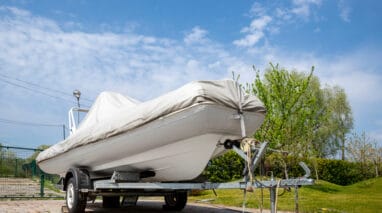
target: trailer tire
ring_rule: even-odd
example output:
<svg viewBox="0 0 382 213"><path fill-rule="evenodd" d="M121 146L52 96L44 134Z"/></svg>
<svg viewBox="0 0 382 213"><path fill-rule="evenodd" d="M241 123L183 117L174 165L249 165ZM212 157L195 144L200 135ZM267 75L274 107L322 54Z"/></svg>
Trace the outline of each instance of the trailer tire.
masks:
<svg viewBox="0 0 382 213"><path fill-rule="evenodd" d="M102 196L103 202L103 204L102 202L104 208L119 208L120 206L120 196Z"/></svg>
<svg viewBox="0 0 382 213"><path fill-rule="evenodd" d="M78 190L78 184L74 177L72 177L68 180L66 190L66 203L69 213L81 213L85 211L87 199L86 196L86 194L84 194L79 191Z"/></svg>
<svg viewBox="0 0 382 213"><path fill-rule="evenodd" d="M165 201L165 205L163 207L164 210L173 211L180 211L186 206L187 200L187 191L178 191L180 192L175 192L164 196Z"/></svg>

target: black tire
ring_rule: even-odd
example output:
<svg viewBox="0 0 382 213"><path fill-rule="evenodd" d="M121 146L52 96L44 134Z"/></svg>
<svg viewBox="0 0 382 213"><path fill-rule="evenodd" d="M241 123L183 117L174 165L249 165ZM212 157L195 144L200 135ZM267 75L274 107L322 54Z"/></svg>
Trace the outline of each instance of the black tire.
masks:
<svg viewBox="0 0 382 213"><path fill-rule="evenodd" d="M186 191L182 191L178 192L175 192L164 196L165 201L165 205L163 207L164 210L173 211L180 211L186 206L187 200L187 196L188 196Z"/></svg>
<svg viewBox="0 0 382 213"><path fill-rule="evenodd" d="M119 208L120 206L120 196L104 196L102 197L103 201L103 207L106 208Z"/></svg>
<svg viewBox="0 0 382 213"><path fill-rule="evenodd" d="M78 189L78 184L75 178L71 177L68 181L67 183L66 192L66 203L69 213L82 213L85 211L87 199L86 194L82 193L75 189Z"/></svg>

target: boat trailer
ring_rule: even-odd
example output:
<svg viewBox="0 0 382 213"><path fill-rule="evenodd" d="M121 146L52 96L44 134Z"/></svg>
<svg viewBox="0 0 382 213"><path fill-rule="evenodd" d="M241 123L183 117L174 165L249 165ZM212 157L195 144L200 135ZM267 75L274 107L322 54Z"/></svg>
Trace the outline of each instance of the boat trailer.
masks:
<svg viewBox="0 0 382 213"><path fill-rule="evenodd" d="M299 162L305 173L303 177L291 179L283 179L277 180L272 177L269 181L258 181L254 176L254 171L266 151L268 142L259 143L247 138L240 141L225 141L223 145L227 149L231 149L244 159L246 164L244 171L245 176L242 181L219 183L206 182L200 183L166 182L140 182L141 175L137 173L119 171L115 171L113 175L110 179L96 180L91 180L86 170L82 168L72 168L69 172L72 176L67 175L63 181L63 190L66 191L66 201L69 212L83 212L86 206L86 203L89 199L94 201L97 196L103 196L103 207L119 207L121 204L126 205L136 205L139 196L164 196L166 202L162 209L179 211L183 209L187 202L188 191L195 190L235 189L244 190L244 197L246 192L257 188L264 189L266 188L270 190L270 209L272 213L276 213L277 197L277 188L295 188L295 209L298 213L298 188L302 186L314 184L314 179L309 179L310 171L304 162ZM120 203L120 196L124 197ZM245 207L243 202L243 212ZM240 143L242 147L239 147Z"/></svg>

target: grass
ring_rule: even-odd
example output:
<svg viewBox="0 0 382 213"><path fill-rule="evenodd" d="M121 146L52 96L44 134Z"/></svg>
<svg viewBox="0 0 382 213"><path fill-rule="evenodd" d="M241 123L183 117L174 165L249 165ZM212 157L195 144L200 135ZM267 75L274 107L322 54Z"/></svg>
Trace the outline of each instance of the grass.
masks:
<svg viewBox="0 0 382 213"><path fill-rule="evenodd" d="M61 193L60 189L57 188L55 184L51 181L47 180L45 180L44 183L44 187L51 190L52 191L57 193Z"/></svg>
<svg viewBox="0 0 382 213"><path fill-rule="evenodd" d="M366 212L382 212L382 178L376 178L357 183L349 186L341 186L323 181L317 181L315 185L302 187L298 189L299 203L299 208L300 212ZM239 190L216 190L217 194L216 198L212 191L202 191L197 194L199 195L190 196L189 200L195 202L199 200L209 200L213 199L210 203L241 207L242 206L243 200L243 191ZM277 198L277 209L287 211L295 211L295 189L291 189L291 192L286 192ZM253 192L247 192L246 206L249 208L260 208L261 200L261 190L257 189ZM264 209L269 209L269 190L265 189L263 190L264 198ZM279 189L278 194L282 194L283 189Z"/></svg>
<svg viewBox="0 0 382 213"><path fill-rule="evenodd" d="M44 188L49 189L52 191L59 193L61 192L60 189L58 189L52 181L48 180L44 180ZM31 179L37 183L39 184L40 180L40 178L36 177L32 177Z"/></svg>

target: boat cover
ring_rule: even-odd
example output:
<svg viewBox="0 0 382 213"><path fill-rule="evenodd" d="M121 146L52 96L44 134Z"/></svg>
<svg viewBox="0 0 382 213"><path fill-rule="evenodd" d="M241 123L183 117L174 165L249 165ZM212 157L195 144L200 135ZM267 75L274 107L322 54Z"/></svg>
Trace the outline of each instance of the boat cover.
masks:
<svg viewBox="0 0 382 213"><path fill-rule="evenodd" d="M110 137L118 135L142 126L159 118L198 104L216 104L239 110L241 106L242 111L256 112L265 113L265 109L261 101L255 95L240 95L237 85L233 80L220 80L218 81L197 81L189 83L178 89L151 100L142 103L129 97L117 93L109 92L103 92L99 95L87 114L74 134L62 141L52 146L39 154L35 161L40 162L54 157L77 147L97 142Z"/></svg>

